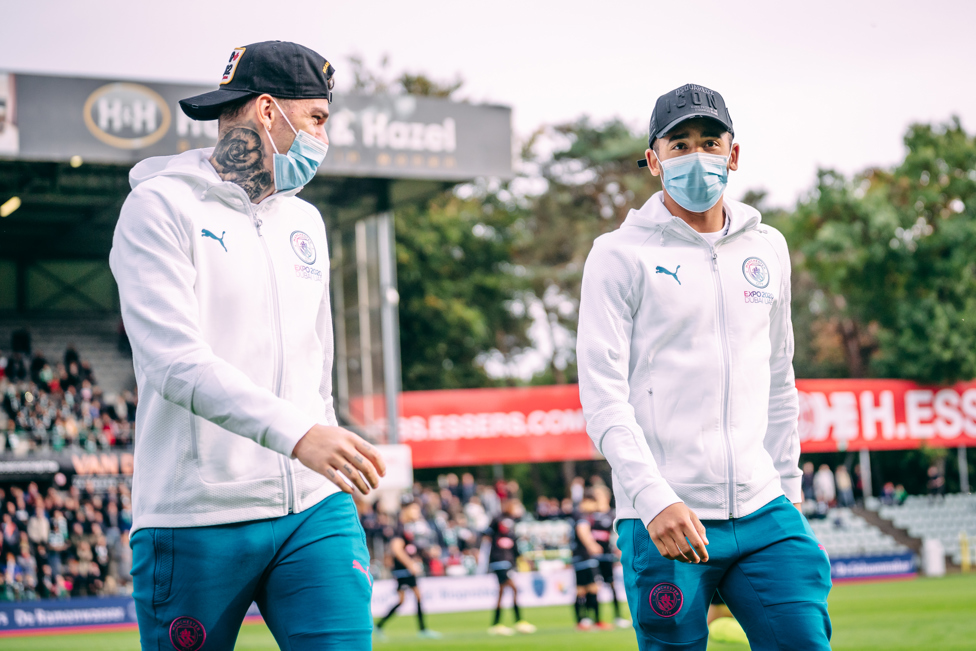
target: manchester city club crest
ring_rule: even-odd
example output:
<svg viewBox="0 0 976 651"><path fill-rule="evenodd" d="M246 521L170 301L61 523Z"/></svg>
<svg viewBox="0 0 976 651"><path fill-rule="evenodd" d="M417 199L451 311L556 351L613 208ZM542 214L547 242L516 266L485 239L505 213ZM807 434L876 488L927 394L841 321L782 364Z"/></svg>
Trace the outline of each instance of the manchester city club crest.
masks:
<svg viewBox="0 0 976 651"><path fill-rule="evenodd" d="M298 257L306 264L313 264L316 259L316 252L314 244L311 237L302 231L293 231L290 236L291 246Z"/></svg>
<svg viewBox="0 0 976 651"><path fill-rule="evenodd" d="M206 639L206 631L200 622L191 617L185 616L181 616L172 621L169 631L171 642L176 649L180 651L197 651L202 648Z"/></svg>
<svg viewBox="0 0 976 651"><path fill-rule="evenodd" d="M767 266L759 257L749 257L743 262L742 271L747 281L752 285L761 289L767 287L770 281L770 274Z"/></svg>
<svg viewBox="0 0 976 651"><path fill-rule="evenodd" d="M668 618L675 616L681 609L683 602L683 595L680 589L675 585L671 583L659 583L651 591L649 597L649 603L654 613L661 617Z"/></svg>

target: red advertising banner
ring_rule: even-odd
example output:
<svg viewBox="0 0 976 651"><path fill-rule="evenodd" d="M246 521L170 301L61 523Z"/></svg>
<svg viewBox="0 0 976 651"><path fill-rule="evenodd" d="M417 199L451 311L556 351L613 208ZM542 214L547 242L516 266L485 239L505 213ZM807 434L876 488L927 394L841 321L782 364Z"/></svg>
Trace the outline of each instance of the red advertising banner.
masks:
<svg viewBox="0 0 976 651"><path fill-rule="evenodd" d="M401 394L400 442L411 446L414 468L593 459L598 456L586 433L577 385L537 387L409 392ZM797 380L800 405L799 428L802 452L827 452L862 449L885 450L976 445L976 381L949 387L924 387L904 380Z"/></svg>
<svg viewBox="0 0 976 651"><path fill-rule="evenodd" d="M472 465L593 459L597 454L586 433L577 385L561 385L538 387L405 392L401 394L401 416L398 423L399 442L411 445L414 468L462 465Z"/></svg>
<svg viewBox="0 0 976 651"><path fill-rule="evenodd" d="M802 452L826 452L863 449L876 450L911 449L921 447L951 447L976 445L976 382L962 383L949 387L924 387L905 380L797 380L800 402L799 432Z"/></svg>

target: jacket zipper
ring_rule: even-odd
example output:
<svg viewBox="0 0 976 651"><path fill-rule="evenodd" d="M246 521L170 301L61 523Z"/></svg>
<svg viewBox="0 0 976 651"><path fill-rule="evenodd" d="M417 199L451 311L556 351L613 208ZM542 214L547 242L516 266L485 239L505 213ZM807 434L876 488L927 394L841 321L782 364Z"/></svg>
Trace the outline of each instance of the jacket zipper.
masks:
<svg viewBox="0 0 976 651"><path fill-rule="evenodd" d="M283 342L282 338L279 300L273 262L268 245L261 232L262 221L253 212L249 207L254 225L264 251L267 263L271 285L273 317L273 322L277 344L275 360L273 391L276 396L281 397L281 390L283 375ZM292 513L294 509L294 491L293 480L290 462L282 456L278 461L285 480L285 499L286 513Z"/></svg>
<svg viewBox="0 0 976 651"><path fill-rule="evenodd" d="M730 370L731 363L725 309L724 293L717 262L717 253L714 247L710 247L713 273L716 285L717 312L719 321L720 338L723 356L723 391L722 414L722 429L727 451L729 482L728 496L729 500L729 518L734 518L736 513L735 503L735 476L734 449L730 431Z"/></svg>

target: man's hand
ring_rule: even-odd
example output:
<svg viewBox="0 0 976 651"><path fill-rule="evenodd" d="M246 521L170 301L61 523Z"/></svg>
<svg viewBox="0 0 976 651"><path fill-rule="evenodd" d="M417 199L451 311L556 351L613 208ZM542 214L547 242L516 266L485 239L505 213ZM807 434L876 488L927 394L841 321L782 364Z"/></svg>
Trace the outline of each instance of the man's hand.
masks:
<svg viewBox="0 0 976 651"><path fill-rule="evenodd" d="M423 572L423 564L420 562L414 562L410 568L412 574L417 577L421 576Z"/></svg>
<svg viewBox="0 0 976 651"><path fill-rule="evenodd" d="M793 504L798 511L802 514L802 502L800 503L793 503Z"/></svg>
<svg viewBox="0 0 976 651"><path fill-rule="evenodd" d="M649 535L661 555L669 559L689 563L708 562L708 556L706 548L708 541L705 528L701 523L696 514L680 501L662 510L647 527Z"/></svg>
<svg viewBox="0 0 976 651"><path fill-rule="evenodd" d="M298 441L293 450L293 457L298 459L305 466L325 476L346 493L352 493L352 487L338 475L346 476L364 495L378 486L380 476L385 476L385 464L376 448L360 437L344 428L333 426L315 425Z"/></svg>

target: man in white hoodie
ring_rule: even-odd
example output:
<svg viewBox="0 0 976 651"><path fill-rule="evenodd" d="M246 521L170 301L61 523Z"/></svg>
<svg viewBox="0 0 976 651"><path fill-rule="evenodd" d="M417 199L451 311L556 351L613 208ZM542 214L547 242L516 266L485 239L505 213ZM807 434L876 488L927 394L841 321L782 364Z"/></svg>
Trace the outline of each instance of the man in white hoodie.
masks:
<svg viewBox="0 0 976 651"><path fill-rule="evenodd" d="M181 107L192 119L219 119L217 147L141 161L130 173L131 192L122 208L110 257L140 390L133 485L132 573L142 649L232 649L245 613L255 600L282 649L369 649L371 633L369 554L351 495L353 485L365 494L385 471L375 447L337 425L331 392L333 348L327 241L322 217L314 207L294 196L314 175L328 148L326 132L334 70L322 56L298 44L274 41L234 49L226 66L218 90L181 101Z"/></svg>
<svg viewBox="0 0 976 651"><path fill-rule="evenodd" d="M650 120L649 148L640 164L662 179L664 191L654 195L638 210L632 210L620 229L597 239L584 268L577 349L581 397L589 435L611 465L625 581L640 649L706 649L708 605L716 588L744 628L754 651L780 649L829 650L830 624L825 603L830 586L828 559L796 505L801 502L797 395L792 367L793 339L790 317L790 261L785 239L749 206L723 198L729 172L738 168L739 152L727 107L718 92L689 84L659 97Z"/></svg>

